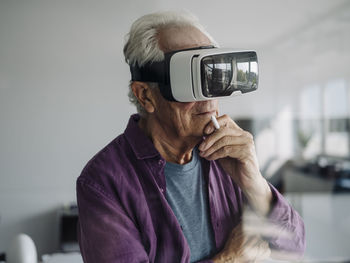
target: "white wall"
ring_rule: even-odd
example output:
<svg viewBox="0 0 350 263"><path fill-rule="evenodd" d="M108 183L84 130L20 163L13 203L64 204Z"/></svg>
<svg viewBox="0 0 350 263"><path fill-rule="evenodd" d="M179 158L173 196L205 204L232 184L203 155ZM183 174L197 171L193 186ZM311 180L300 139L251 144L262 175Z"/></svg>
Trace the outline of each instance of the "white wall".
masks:
<svg viewBox="0 0 350 263"><path fill-rule="evenodd" d="M63 204L75 200L75 181L86 162L103 146L123 131L129 116L134 110L127 100L127 87L129 79L129 70L122 57L123 37L133 19L143 13L152 11L154 4L150 1L137 3L137 11L133 2L102 1L5 1L0 1L0 8L0 121L1 125L0 140L0 251L5 250L9 239L17 232L24 231L31 235L38 246L39 253L55 251L57 244L53 240L57 239L55 210Z"/></svg>
<svg viewBox="0 0 350 263"><path fill-rule="evenodd" d="M56 209L65 203L75 201L75 181L84 165L97 151L123 131L130 115L134 110L127 100L127 87L129 79L129 70L122 57L124 37L133 21L142 14L164 9L185 8L197 14L202 22L222 46L241 47L258 49L260 56L260 68L261 78L259 91L233 100L222 102L222 112L235 116L274 116L290 98L296 98L294 87L303 87L310 79L300 81L301 74L294 70L295 61L286 68L280 67L281 57L294 57L298 52L285 45L291 38L284 32L297 29L302 33L311 18L319 17L323 20L336 16L346 2L342 1L310 0L304 7L301 0L298 6L291 0L281 2L277 0L262 1L184 1L141 1L91 1L0 0L0 212L0 252L5 250L11 236L19 232L25 232L31 235L38 246L39 253L52 252L57 248ZM284 71L275 81L274 77L279 70ZM343 45L344 51L349 52L348 45ZM330 9L332 15L323 17ZM285 77L289 85L284 86ZM282 44L276 46L270 47L278 42ZM348 74L348 68L341 68ZM291 43L293 48L299 44ZM296 78L288 79L296 74Z"/></svg>

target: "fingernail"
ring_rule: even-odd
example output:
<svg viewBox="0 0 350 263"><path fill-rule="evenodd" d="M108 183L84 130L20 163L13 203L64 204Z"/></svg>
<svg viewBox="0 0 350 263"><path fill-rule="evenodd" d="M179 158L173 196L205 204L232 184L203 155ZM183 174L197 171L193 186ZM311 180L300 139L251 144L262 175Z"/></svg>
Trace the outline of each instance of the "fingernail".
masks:
<svg viewBox="0 0 350 263"><path fill-rule="evenodd" d="M201 151L203 151L205 147L205 143L202 143L199 147L198 149Z"/></svg>
<svg viewBox="0 0 350 263"><path fill-rule="evenodd" d="M208 126L205 130L205 133L209 134L209 133L213 132L214 128L212 126Z"/></svg>

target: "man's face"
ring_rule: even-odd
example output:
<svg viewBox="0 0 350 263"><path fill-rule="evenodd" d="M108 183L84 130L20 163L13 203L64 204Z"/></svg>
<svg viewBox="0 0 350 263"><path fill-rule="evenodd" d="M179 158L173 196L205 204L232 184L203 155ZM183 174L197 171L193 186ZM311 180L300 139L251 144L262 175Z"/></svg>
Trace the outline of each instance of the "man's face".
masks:
<svg viewBox="0 0 350 263"><path fill-rule="evenodd" d="M194 136L198 137L203 135L203 130L206 124L209 122L212 115L217 115L218 109L218 100L213 100L194 102L172 102L165 100L157 89L156 93L157 103L155 111L156 117L160 123L175 132L180 136ZM159 45L164 53L172 51L195 47L212 45L211 44L210 40L202 33L197 29L193 27L173 27L160 31L159 36Z"/></svg>

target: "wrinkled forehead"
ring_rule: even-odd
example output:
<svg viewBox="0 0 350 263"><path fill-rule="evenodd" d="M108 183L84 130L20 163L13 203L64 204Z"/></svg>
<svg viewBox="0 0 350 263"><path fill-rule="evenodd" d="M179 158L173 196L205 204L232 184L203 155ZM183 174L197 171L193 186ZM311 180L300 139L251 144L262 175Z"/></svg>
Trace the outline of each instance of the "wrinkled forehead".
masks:
<svg viewBox="0 0 350 263"><path fill-rule="evenodd" d="M167 52L184 49L202 46L207 46L212 44L208 37L195 27L191 26L173 26L162 29L158 32L158 41L160 49L165 53Z"/></svg>

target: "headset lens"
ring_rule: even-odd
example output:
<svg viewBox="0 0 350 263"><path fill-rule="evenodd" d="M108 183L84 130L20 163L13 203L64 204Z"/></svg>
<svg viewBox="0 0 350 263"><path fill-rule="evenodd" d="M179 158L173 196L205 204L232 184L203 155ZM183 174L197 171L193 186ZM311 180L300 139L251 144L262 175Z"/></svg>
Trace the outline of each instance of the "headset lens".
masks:
<svg viewBox="0 0 350 263"><path fill-rule="evenodd" d="M201 80L202 92L205 97L214 97L229 96L236 91L240 91L243 93L249 92L257 89L258 81L258 65L256 52L237 52L233 53L229 53L213 55L204 57L201 61Z"/></svg>

